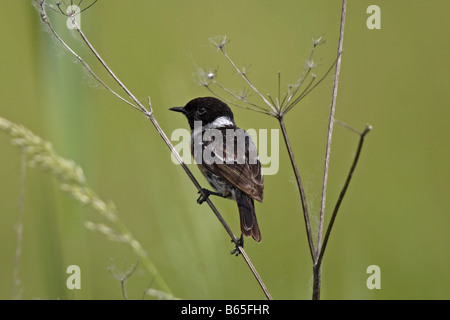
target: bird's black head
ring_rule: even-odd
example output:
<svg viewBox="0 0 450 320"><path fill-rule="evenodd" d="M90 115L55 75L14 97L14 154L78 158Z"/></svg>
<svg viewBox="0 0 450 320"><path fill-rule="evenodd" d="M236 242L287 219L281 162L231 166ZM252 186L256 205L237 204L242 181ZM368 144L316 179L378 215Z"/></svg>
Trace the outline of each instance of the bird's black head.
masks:
<svg viewBox="0 0 450 320"><path fill-rule="evenodd" d="M194 121L202 121L203 126L213 123L217 118L223 117L228 120L232 123L234 123L233 113L227 104L216 98L212 97L199 97L201 98L196 98L187 103L185 107L178 107L170 108L170 110L183 113L187 118L191 129L195 128L194 127Z"/></svg>

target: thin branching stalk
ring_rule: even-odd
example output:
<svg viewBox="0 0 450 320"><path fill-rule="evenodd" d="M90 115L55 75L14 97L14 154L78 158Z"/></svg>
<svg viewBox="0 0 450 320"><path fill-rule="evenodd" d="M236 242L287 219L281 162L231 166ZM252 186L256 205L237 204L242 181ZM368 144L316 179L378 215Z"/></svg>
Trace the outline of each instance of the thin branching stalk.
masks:
<svg viewBox="0 0 450 320"><path fill-rule="evenodd" d="M324 223L325 206L330 157L334 120L338 90L339 77L340 73L342 53L343 49L344 32L347 0L343 0L342 5L340 27L337 57L331 102L326 146L324 170L322 186L321 206L320 211L318 231L317 237L316 258L313 268L313 300L320 299L320 292L321 262L318 258L320 255L321 249L322 235Z"/></svg>
<svg viewBox="0 0 450 320"><path fill-rule="evenodd" d="M316 79L315 75L313 77L309 84L302 92L297 98L288 105L286 107L282 112L282 115L284 115L288 112L297 104L303 99L314 89L326 78L331 71L332 69L335 65L336 61L335 61L320 79L313 85L312 85Z"/></svg>
<svg viewBox="0 0 450 320"><path fill-rule="evenodd" d="M66 48L70 52L71 52L94 77L98 81L110 92L121 100L144 114L151 122L165 143L171 151L199 192L203 189L175 149L165 133L158 123L154 116L149 97L149 109L145 108L144 106L119 79L107 64L101 57L97 51L87 38L75 21L73 15L68 15L80 36L91 51L101 64L107 71L113 79L123 90L134 103L134 104L124 98L112 90L95 74L87 63L73 50L65 43L55 30L50 22L45 9L46 4L44 0L38 0L41 10L41 19L50 29L55 36ZM219 212L208 197L206 202L219 220L233 241L235 243L250 269L257 280L267 298L272 300L272 298L261 278L254 267L251 261L240 244L239 240L233 233Z"/></svg>
<svg viewBox="0 0 450 320"><path fill-rule="evenodd" d="M284 121L284 117L280 117L279 122L283 135L288 152L296 179L301 201L307 236L310 252L313 262L315 259L314 241L312 235L307 204L306 197L299 171L293 152L288 135Z"/></svg>
<svg viewBox="0 0 450 320"><path fill-rule="evenodd" d="M359 159L362 148L366 134L371 130L372 130L372 126L368 125L366 127L362 133L355 130L347 125L343 125L352 131L357 132L360 136L360 138L356 153L349 172L343 187L341 191L332 213L322 245L316 261L313 267L313 299L316 300L320 299L321 272L322 261L324 254L336 217L349 185Z"/></svg>
<svg viewBox="0 0 450 320"><path fill-rule="evenodd" d="M250 87L250 88L254 90L265 104L275 113L277 112L276 108L260 93L248 78L245 73L246 72L241 71L236 65L230 58L227 53L224 49L224 46L221 46L220 48L224 55L230 63L235 69L238 73L245 81Z"/></svg>
<svg viewBox="0 0 450 320"><path fill-rule="evenodd" d="M324 42L320 39L314 41L314 45L310 55L305 65L305 69L295 84L288 87L288 90L285 95L282 102L280 104L280 91L275 103L269 94L269 100L265 99L259 90L253 85L245 74L237 66L230 56L226 51L225 46L228 41L225 36L219 41L212 40L213 44L221 51L232 66L242 78L250 87L264 102L270 108L265 108L259 107L258 109L250 108L254 111L260 112L273 117L278 120L288 152L296 179L301 201L303 217L305 224L308 243L313 263L316 258L315 254L314 243L307 204L306 196L298 168L291 145L284 121L284 118L288 111L303 98L317 85L324 79L331 69L331 67L312 89L306 88L300 95L296 96L298 90L315 64L311 62L316 46ZM210 86L217 83L214 75L208 78L209 81L202 82L202 85L215 95L215 92ZM249 109L245 106L235 103L231 104L242 108ZM278 79L279 89L281 86L280 73L278 73ZM224 90L226 94L232 90ZM234 94L230 95L235 98L237 97ZM224 89L223 85L218 88Z"/></svg>
<svg viewBox="0 0 450 320"><path fill-rule="evenodd" d="M103 81L101 79L81 57L62 39L53 27L51 22L48 16L45 8L46 4L44 0L37 0L40 7L41 12L40 13L42 21L49 27L49 29L55 37L70 53L76 57L85 68L101 85L115 96L135 109L140 110L140 109L129 101L125 99L112 89ZM72 21L74 25L80 29L76 22L72 16ZM61 12L66 15L62 10Z"/></svg>
<svg viewBox="0 0 450 320"><path fill-rule="evenodd" d="M322 244L325 209L332 136L338 89L342 53L347 0L342 0L342 6L337 57L332 65L318 81L316 75L311 73L316 64L313 59L313 55L317 46L324 42L321 37L314 41L311 53L305 64L303 71L296 82L289 86L282 99L281 90L281 72L278 73L278 96L274 99L268 93L268 101L248 78L245 72L241 71L225 50L225 45L230 41L225 37L221 37L218 42L214 38L209 40L224 54L224 56L245 82L261 99L266 107L259 107L241 98L223 86L218 84L214 74L201 84L214 94L218 96L211 86L216 85L227 94L239 101L250 104L251 108L235 102L232 105L263 113L276 118L281 128L298 186L309 247L313 263L313 299L320 299L321 265L327 242L340 206L345 194L359 157L364 137L371 127L367 126L363 133L357 133L362 137L350 172L333 212L325 237ZM322 189L316 247L312 235L305 192L301 181L300 174L285 125L284 118L288 112L320 84L331 71L335 68L332 96L331 101L324 162L324 172L322 182ZM306 86L300 93L300 87ZM311 79L306 81L310 75Z"/></svg>
<svg viewBox="0 0 450 320"><path fill-rule="evenodd" d="M205 87L212 93L232 105L258 112L271 116L277 119L281 128L290 159L296 179L301 201L303 217L305 224L308 243L313 263L316 258L316 251L314 247L314 242L311 229L309 214L307 206L306 194L303 187L298 167L289 139L284 121L284 118L289 111L312 91L316 87L320 84L331 71L335 62L317 82L316 76L312 75L309 83L305 89L299 94L299 89L311 73L316 64L313 60L313 56L317 46L324 43L321 37L313 41L313 47L307 60L303 71L295 83L289 86L286 93L281 101L281 72L278 73L278 96L274 101L270 95L268 95L269 100L267 100L241 69L236 64L227 52L225 48L229 40L225 37L221 37L219 40L212 38L210 40L216 48L222 52L227 60L250 88L260 97L266 107L260 107L255 104L243 99L217 82L215 73L209 73L207 77L203 77L201 85ZM210 87L215 84L226 93L237 100L242 101L252 106L248 107L229 100L221 96Z"/></svg>
<svg viewBox="0 0 450 320"><path fill-rule="evenodd" d="M347 177L343 187L340 193L336 203L329 223L327 229L317 261L317 264L321 265L323 257L329 238L335 220L341 204L343 200L353 175L360 156L364 141L365 137L370 130L372 130L372 126L367 125L362 133L358 132L360 138L356 153Z"/></svg>
<svg viewBox="0 0 450 320"><path fill-rule="evenodd" d="M111 265L108 269L114 278L118 280L120 282L122 293L124 300L128 300L128 295L126 289L126 284L127 280L131 277L136 270L138 263L133 264L127 271L123 272L118 271L115 264L113 260Z"/></svg>

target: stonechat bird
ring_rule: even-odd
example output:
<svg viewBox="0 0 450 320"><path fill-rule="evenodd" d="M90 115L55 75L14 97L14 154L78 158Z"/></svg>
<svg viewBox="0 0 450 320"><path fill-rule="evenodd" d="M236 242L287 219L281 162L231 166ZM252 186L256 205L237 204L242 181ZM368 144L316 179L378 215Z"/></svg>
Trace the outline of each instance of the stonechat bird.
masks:
<svg viewBox="0 0 450 320"><path fill-rule="evenodd" d="M203 203L210 195L214 195L235 200L237 204L240 217L241 235L250 236L257 242L261 242L261 234L255 213L254 200L262 202L264 186L260 163L256 148L249 134L236 126L232 111L226 103L214 97L200 97L192 100L183 107L174 107L169 110L180 112L186 116L191 130L191 152L201 172L214 190L201 189L197 203Z"/></svg>

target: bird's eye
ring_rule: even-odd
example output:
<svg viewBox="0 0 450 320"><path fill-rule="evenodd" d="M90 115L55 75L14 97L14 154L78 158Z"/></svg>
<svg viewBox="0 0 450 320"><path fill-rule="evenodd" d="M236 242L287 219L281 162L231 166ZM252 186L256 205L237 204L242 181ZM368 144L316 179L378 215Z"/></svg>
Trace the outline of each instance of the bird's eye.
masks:
<svg viewBox="0 0 450 320"><path fill-rule="evenodd" d="M203 115L206 111L206 109L204 108L199 108L197 111L197 112L199 115Z"/></svg>

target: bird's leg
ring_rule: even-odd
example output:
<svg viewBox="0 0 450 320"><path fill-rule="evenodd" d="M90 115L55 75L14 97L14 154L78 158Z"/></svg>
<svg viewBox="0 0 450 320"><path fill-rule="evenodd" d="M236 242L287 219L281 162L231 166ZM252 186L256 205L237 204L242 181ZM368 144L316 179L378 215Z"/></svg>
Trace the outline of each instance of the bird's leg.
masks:
<svg viewBox="0 0 450 320"><path fill-rule="evenodd" d="M234 254L237 256L241 253L239 247L244 247L244 240L243 235L242 233L240 237L237 241L235 248L229 253ZM234 242L234 240L231 240L231 242Z"/></svg>
<svg viewBox="0 0 450 320"><path fill-rule="evenodd" d="M203 188L197 192L200 194L200 195L198 199L197 198L197 203L201 204L211 195L219 196L223 198L227 198L222 193L214 192L204 188Z"/></svg>

